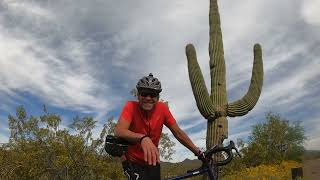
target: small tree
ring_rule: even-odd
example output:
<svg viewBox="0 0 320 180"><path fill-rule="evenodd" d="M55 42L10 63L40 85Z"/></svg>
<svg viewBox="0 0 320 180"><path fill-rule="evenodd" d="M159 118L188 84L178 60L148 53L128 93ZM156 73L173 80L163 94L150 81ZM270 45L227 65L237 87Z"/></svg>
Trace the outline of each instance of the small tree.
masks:
<svg viewBox="0 0 320 180"><path fill-rule="evenodd" d="M280 115L272 113L268 113L266 116L266 122L259 124L253 126L252 132L249 138L249 142L247 147L242 150L244 154L244 161L247 166L255 166L261 164L269 164L276 163L280 162L284 160L290 160L301 161L301 157L304 151L303 144L306 138L304 134L304 130L302 126L300 121L294 122L290 125L289 121L281 117Z"/></svg>
<svg viewBox="0 0 320 180"><path fill-rule="evenodd" d="M160 143L160 148L159 152L161 157L166 160L172 160L172 156L175 152L175 150L173 150L173 148L175 144L174 142L170 140L169 135L166 133L162 133L161 135L159 145Z"/></svg>
<svg viewBox="0 0 320 180"><path fill-rule="evenodd" d="M75 118L69 129L61 129L59 126L62 120L58 114L50 113L44 107L44 114L39 117L28 116L24 108L21 106L17 108L16 116L9 115L8 119L9 123L9 128L11 132L10 141L4 145L0 147L0 179L106 179L110 178L115 179L119 179L124 178L120 167L120 163L101 153L104 141L105 132L109 130L106 126L97 139L92 137L92 131L96 123L91 117ZM76 131L76 134L69 134L70 128Z"/></svg>

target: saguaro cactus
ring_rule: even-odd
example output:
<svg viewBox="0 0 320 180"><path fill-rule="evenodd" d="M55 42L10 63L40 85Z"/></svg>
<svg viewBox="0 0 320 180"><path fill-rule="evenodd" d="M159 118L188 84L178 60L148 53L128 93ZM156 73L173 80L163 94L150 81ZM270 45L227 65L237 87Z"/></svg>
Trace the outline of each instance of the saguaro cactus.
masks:
<svg viewBox="0 0 320 180"><path fill-rule="evenodd" d="M251 82L248 91L241 99L231 103L227 102L226 81L225 75L226 73L222 36L217 0L210 0L209 20L210 32L209 52L210 60L209 62L211 79L211 95L209 96L202 73L197 61L196 52L194 47L191 43L186 46L186 53L188 61L188 71L191 84L198 108L203 117L207 119L207 133L206 144L207 148L222 143L223 139L228 136L228 126L227 117L243 116L253 109L260 96L263 82L263 67L261 47L258 43L254 45L254 58Z"/></svg>

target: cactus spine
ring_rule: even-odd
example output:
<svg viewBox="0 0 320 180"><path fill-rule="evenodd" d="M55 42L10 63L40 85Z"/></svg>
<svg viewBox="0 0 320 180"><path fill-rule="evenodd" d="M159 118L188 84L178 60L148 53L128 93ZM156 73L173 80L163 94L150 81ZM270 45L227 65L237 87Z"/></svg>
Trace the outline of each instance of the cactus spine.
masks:
<svg viewBox="0 0 320 180"><path fill-rule="evenodd" d="M209 50L210 61L209 61L211 80L211 93L209 96L201 70L198 63L195 48L191 43L186 46L186 52L188 63L188 67L189 77L198 108L203 117L207 119L207 133L206 144L207 148L222 143L223 139L228 136L228 127L227 116L231 117L242 116L248 113L256 104L260 96L263 82L263 67L261 46L258 44L254 44L254 58L251 82L247 93L240 99L229 104L227 100L226 81L226 72L222 36L217 0L210 0L209 21L210 30L209 35L210 35Z"/></svg>

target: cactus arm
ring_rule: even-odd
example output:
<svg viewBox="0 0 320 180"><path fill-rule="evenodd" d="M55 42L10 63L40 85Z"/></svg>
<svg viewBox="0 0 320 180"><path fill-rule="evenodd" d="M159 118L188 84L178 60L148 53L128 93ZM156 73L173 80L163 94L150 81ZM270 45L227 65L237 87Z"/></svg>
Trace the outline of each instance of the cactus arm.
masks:
<svg viewBox="0 0 320 180"><path fill-rule="evenodd" d="M222 37L220 17L218 9L218 5L217 0L210 0L209 21L209 34L210 38L209 45L209 51L210 61L209 61L211 80L211 101L215 103L216 105L221 106L227 104L226 82L225 77L226 71L224 58L224 54Z"/></svg>
<svg viewBox="0 0 320 180"><path fill-rule="evenodd" d="M246 114L251 110L253 109L257 102L261 93L263 82L263 76L264 72L263 71L262 52L261 47L259 44L255 44L254 49L254 60L252 73L251 82L248 91L241 99L231 103L227 105L227 116L232 117L238 116L242 116Z"/></svg>
<svg viewBox="0 0 320 180"><path fill-rule="evenodd" d="M194 47L191 43L186 46L186 54L188 62L188 67L189 77L191 84L194 96L195 97L197 106L199 110L203 117L209 120L213 120L215 117L215 110L214 105L211 101L205 83L201 70L197 61L196 52Z"/></svg>
<svg viewBox="0 0 320 180"><path fill-rule="evenodd" d="M210 61L209 63L211 71L213 66L214 67L216 65L214 62L218 57L219 61L224 61L224 54L222 38L221 26L220 17L220 13L219 15L217 0L210 0L209 20L209 34L210 38L209 45L209 51Z"/></svg>

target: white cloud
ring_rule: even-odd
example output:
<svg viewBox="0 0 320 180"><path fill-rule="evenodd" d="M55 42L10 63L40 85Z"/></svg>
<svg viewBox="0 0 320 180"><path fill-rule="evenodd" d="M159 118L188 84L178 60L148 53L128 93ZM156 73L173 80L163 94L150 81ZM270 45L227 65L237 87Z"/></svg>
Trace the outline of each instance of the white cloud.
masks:
<svg viewBox="0 0 320 180"><path fill-rule="evenodd" d="M2 116L0 116L0 126L1 124L0 129L0 144L3 143L7 143L9 140L10 133L9 128L8 128L5 126L2 125L7 123L6 118L5 118Z"/></svg>
<svg viewBox="0 0 320 180"><path fill-rule="evenodd" d="M318 9L320 6L320 0L304 0L302 5L301 8L301 12L302 16L306 22L307 23L311 25L319 26L320 24L320 13Z"/></svg>
<svg viewBox="0 0 320 180"><path fill-rule="evenodd" d="M320 137L316 136L317 137L313 137L308 140L307 141L305 146L307 150L319 150L320 142Z"/></svg>
<svg viewBox="0 0 320 180"><path fill-rule="evenodd" d="M5 16L1 16L0 21L7 23L12 23L16 27L12 32L10 26L0 26L0 38L1 42L7 42L0 44L0 50L1 54L0 61L1 69L0 76L0 80L3 85L1 91L16 97L18 96L18 92L27 92L42 99L46 103L60 107L83 111L84 112L97 112L100 114L104 114L113 107L109 103L105 101L105 95L100 92L108 93L108 87L104 84L99 82L93 75L90 68L90 60L88 55L90 46L79 41L71 37L62 40L60 35L64 33L58 31L50 37L43 36L39 38L37 32L29 32L21 27L14 23L14 19L4 19ZM49 45L56 41L60 41L61 39L63 43L61 46L53 47ZM25 24L32 23L34 15L29 17L25 17ZM11 8L12 4L9 4L10 10L6 11L13 14L18 13L16 8ZM25 9L31 8L31 5L17 4L17 7ZM3 101L10 102L10 97L1 94ZM42 30L47 31L39 26L40 35ZM108 100L114 100L112 97ZM24 33L24 36L19 35Z"/></svg>
<svg viewBox="0 0 320 180"><path fill-rule="evenodd" d="M0 133L0 145L3 143L8 143L9 141L9 136L6 136L9 134L4 134Z"/></svg>
<svg viewBox="0 0 320 180"><path fill-rule="evenodd" d="M301 124L304 128L307 139L305 143L305 148L309 150L319 150L320 144L319 132L318 130L320 127L320 126L319 112L318 112L312 117L306 117L302 119Z"/></svg>
<svg viewBox="0 0 320 180"><path fill-rule="evenodd" d="M284 78L279 81L273 82L273 84L268 87L269 88L264 89L264 94L263 94L261 99L264 103L271 104L271 103L275 106L284 105L288 105L300 99L307 94L308 94L308 89L305 89L305 82L319 74L318 69L320 66L320 64L310 62L312 63L309 63L303 67L295 70L297 75L299 76L292 76L285 78ZM284 88L283 89L284 83L286 88Z"/></svg>
<svg viewBox="0 0 320 180"><path fill-rule="evenodd" d="M82 106L87 104L83 102L90 102L96 104L92 108L97 109L94 107L103 108L107 106L105 102L98 100L93 91L96 89L99 83L92 77L88 74L78 74L77 72L67 71L63 71L68 69L68 64L63 62L62 60L55 59L51 59L50 56L54 56L54 54L49 54L48 56L44 56L40 60L33 51L28 51L28 47L36 48L37 47L27 41L17 40L2 36L0 36L0 39L7 42L6 46L0 46L0 51L2 54L2 58L0 59L0 63L3 70L1 71L2 83L6 85L4 88L22 91L26 91L32 94L39 96L60 106L65 107L76 105ZM54 61L62 64L59 66L54 66ZM85 63L81 64L85 67ZM46 54L43 50L42 53ZM64 67L61 69L58 67Z"/></svg>
<svg viewBox="0 0 320 180"><path fill-rule="evenodd" d="M14 11L27 15L49 19L54 19L55 15L50 12L46 10L48 9L43 8L35 3L32 3L25 1L26 2L14 0L3 0L5 1L8 8L13 10Z"/></svg>

